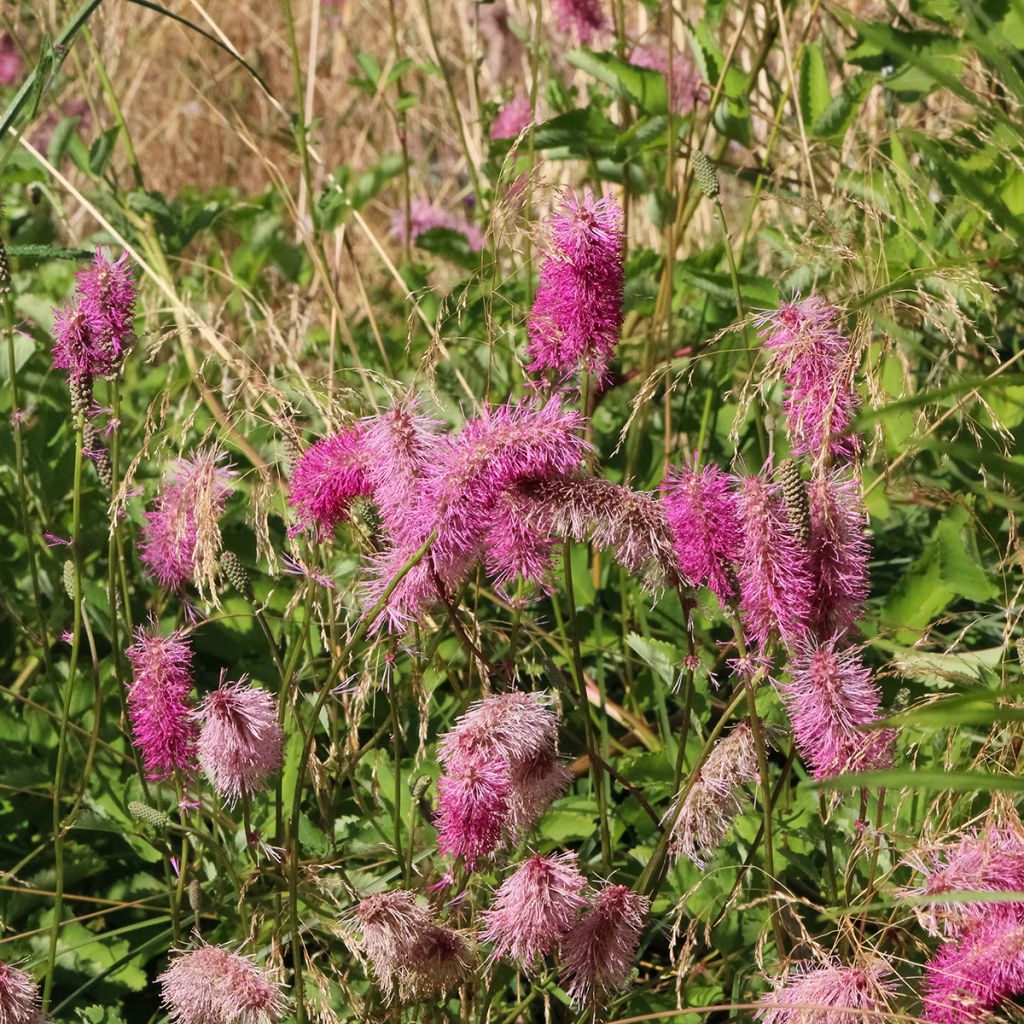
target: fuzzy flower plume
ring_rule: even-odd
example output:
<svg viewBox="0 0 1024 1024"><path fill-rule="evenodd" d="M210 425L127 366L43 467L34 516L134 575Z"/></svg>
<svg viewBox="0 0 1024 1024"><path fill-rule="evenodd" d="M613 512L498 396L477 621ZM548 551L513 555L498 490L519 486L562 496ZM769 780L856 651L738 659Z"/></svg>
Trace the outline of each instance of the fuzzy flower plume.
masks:
<svg viewBox="0 0 1024 1024"><path fill-rule="evenodd" d="M990 1012L1006 999L1024 993L1024 927L1019 912L998 910L975 922L956 940L944 943L925 967L922 1018L935 1024L972 1024L990 1019Z"/></svg>
<svg viewBox="0 0 1024 1024"><path fill-rule="evenodd" d="M473 870L480 858L493 852L500 843L508 809L510 788L506 770L501 762L478 759L458 765L450 774L440 776L437 785L439 796L436 820L438 849L443 853L464 859L469 870Z"/></svg>
<svg viewBox="0 0 1024 1024"><path fill-rule="evenodd" d="M286 1015L286 1001L279 988L269 975L249 958L220 947L204 944L193 949L174 953L169 966L159 977L163 1003L173 1024L277 1024Z"/></svg>
<svg viewBox="0 0 1024 1024"><path fill-rule="evenodd" d="M636 46L630 55L629 62L635 66L659 72L665 76L669 95L669 108L683 115L694 109L699 101L705 98L705 86L695 65L685 54L677 51L673 53L671 70L666 50L644 46Z"/></svg>
<svg viewBox="0 0 1024 1024"><path fill-rule="evenodd" d="M683 574L692 584L707 586L724 604L735 597L735 575L732 565L737 559L743 543L743 534L739 520L737 502L729 475L716 466L710 465L700 469L685 467L667 475L662 487L662 499L673 536L676 554Z"/></svg>
<svg viewBox="0 0 1024 1024"><path fill-rule="evenodd" d="M815 463L831 459L850 460L860 448L860 437L846 433L860 403L852 382L854 368L850 343L839 325L839 312L815 294L806 299L782 304L779 309L765 314L761 320L763 344L770 356L771 371L785 380L785 407L791 451L796 455L806 456Z"/></svg>
<svg viewBox="0 0 1024 1024"><path fill-rule="evenodd" d="M42 1024L43 1018L40 1009L40 996L39 985L28 973L6 963L0 962L0 1024Z"/></svg>
<svg viewBox="0 0 1024 1024"><path fill-rule="evenodd" d="M700 867L706 867L707 858L721 845L742 808L735 792L742 786L759 778L755 744L749 724L742 722L717 742L698 773L680 807L676 803L664 818L667 823L674 820L669 848L674 857L684 855Z"/></svg>
<svg viewBox="0 0 1024 1024"><path fill-rule="evenodd" d="M141 557L150 575L166 588L176 590L189 581L213 594L217 576L221 537L218 520L231 493L231 470L219 465L222 455L213 447L199 450L190 458L180 457L164 480L151 509L146 512L140 547Z"/></svg>
<svg viewBox="0 0 1024 1024"><path fill-rule="evenodd" d="M526 970L534 969L538 959L552 952L568 932L586 901L582 894L586 886L586 880L576 867L576 854L567 852L548 856L532 855L497 889L491 909L484 914L483 938L494 945L493 956L514 959Z"/></svg>
<svg viewBox="0 0 1024 1024"><path fill-rule="evenodd" d="M490 128L490 137L494 140L515 138L531 123L532 111L530 100L524 96L516 96L508 101L500 110L493 121Z"/></svg>
<svg viewBox="0 0 1024 1024"><path fill-rule="evenodd" d="M571 192L550 223L550 252L540 270L540 281L528 322L530 371L536 373L552 372L561 380L580 370L588 370L601 381L605 380L622 324L623 282L623 213L611 195L597 198L587 189L582 200Z"/></svg>
<svg viewBox="0 0 1024 1024"><path fill-rule="evenodd" d="M775 634L787 645L791 646L803 637L810 606L811 581L806 568L806 558L782 502L779 485L772 482L763 474L741 478L738 505L742 527L743 541L738 570L741 597L740 605L747 636L762 649Z"/></svg>
<svg viewBox="0 0 1024 1024"><path fill-rule="evenodd" d="M391 228L392 237L399 240L405 237L407 226L410 244L415 244L422 235L435 228L441 228L462 234L465 238L471 251L478 252L483 248L484 238L479 228L463 219L422 199L412 199L410 206L408 226L406 222L406 212L404 208L396 210L392 217Z"/></svg>
<svg viewBox="0 0 1024 1024"><path fill-rule="evenodd" d="M596 896L591 907L571 928L562 943L563 986L576 1007L601 1003L628 983L638 942L650 904L650 900L632 892L626 885L607 884Z"/></svg>
<svg viewBox="0 0 1024 1024"><path fill-rule="evenodd" d="M558 29L562 34L574 36L583 44L589 44L594 37L606 28L607 20L598 0L553 0L553 8Z"/></svg>
<svg viewBox="0 0 1024 1024"><path fill-rule="evenodd" d="M174 771L188 772L193 768L196 735L189 698L193 683L191 672L192 651L184 634L179 631L163 637L155 624L135 630L134 644L125 651L132 666L133 679L128 688L127 700L134 741L142 756L143 765L149 778L155 781L164 779Z"/></svg>
<svg viewBox="0 0 1024 1024"><path fill-rule="evenodd" d="M835 638L820 645L809 642L798 649L791 666L791 680L783 688L783 699L790 717L798 750L816 779L821 780L845 773L890 767L894 731L887 730L862 731L881 717L881 694L855 648L839 649Z"/></svg>
<svg viewBox="0 0 1024 1024"><path fill-rule="evenodd" d="M832 962L822 965L811 963L797 966L774 991L762 998L756 1017L767 1024L885 1024L892 1012L891 1003L896 990L896 979L888 963L881 959L873 959L862 964L845 966Z"/></svg>
<svg viewBox="0 0 1024 1024"><path fill-rule="evenodd" d="M304 452L295 465L290 484L288 503L295 510L298 530L313 528L321 539L329 536L337 524L347 520L352 500L372 494L368 472L363 427L356 426L340 434L324 437Z"/></svg>
<svg viewBox="0 0 1024 1024"><path fill-rule="evenodd" d="M273 695L266 690L247 684L244 678L236 682L222 681L218 689L209 694L195 714L201 725L198 741L199 763L214 789L233 806L240 797L253 794L263 787L268 777L281 768L283 736L278 720L278 710Z"/></svg>
<svg viewBox="0 0 1024 1024"><path fill-rule="evenodd" d="M861 498L859 477L832 471L815 477L809 484L810 532L808 563L812 584L810 603L810 624L822 640L837 633L844 633L861 617L869 589L868 563L871 551L868 528L868 517Z"/></svg>
<svg viewBox="0 0 1024 1024"><path fill-rule="evenodd" d="M1022 902L934 902L915 907L915 912L922 926L932 935L956 935L964 928L997 912L1013 910L1024 920L1024 843L1018 833L1012 829L989 826L980 833L971 833L946 846L914 852L907 860L924 878L919 886L902 890L905 896L938 896L945 893L1021 892Z"/></svg>

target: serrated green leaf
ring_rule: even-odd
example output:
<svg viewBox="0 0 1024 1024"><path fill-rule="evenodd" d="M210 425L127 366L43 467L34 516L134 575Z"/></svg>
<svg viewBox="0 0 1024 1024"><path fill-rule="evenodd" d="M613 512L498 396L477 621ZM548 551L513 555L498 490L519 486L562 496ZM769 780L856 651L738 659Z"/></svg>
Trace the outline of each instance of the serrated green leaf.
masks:
<svg viewBox="0 0 1024 1024"><path fill-rule="evenodd" d="M655 639L641 636L636 633L629 633L625 641L655 673L669 686L674 686L679 673L681 662L681 655L678 649L669 643Z"/></svg>
<svg viewBox="0 0 1024 1024"><path fill-rule="evenodd" d="M812 42L805 47L802 59L799 83L799 98L804 124L808 126L815 125L826 109L831 101L827 70L819 42Z"/></svg>

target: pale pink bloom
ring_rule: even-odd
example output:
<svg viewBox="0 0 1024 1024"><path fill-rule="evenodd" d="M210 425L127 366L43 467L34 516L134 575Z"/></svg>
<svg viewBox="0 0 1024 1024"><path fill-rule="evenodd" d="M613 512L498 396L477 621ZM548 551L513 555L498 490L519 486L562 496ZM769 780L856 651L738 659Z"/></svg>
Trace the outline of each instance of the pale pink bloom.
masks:
<svg viewBox="0 0 1024 1024"><path fill-rule="evenodd" d="M498 887L490 910L484 913L483 939L494 944L493 957L513 959L528 971L536 968L538 959L552 952L567 933L586 902L582 894L587 882L576 866L576 854L567 852L548 856L532 855Z"/></svg>
<svg viewBox="0 0 1024 1024"><path fill-rule="evenodd" d="M599 0L551 0L558 30L564 34L574 36L582 43L589 44L594 37L602 32L607 25L607 19L601 8Z"/></svg>
<svg viewBox="0 0 1024 1024"><path fill-rule="evenodd" d="M492 122L490 130L490 138L496 140L515 138L530 124L532 117L532 110L529 98L522 96L516 96L505 103Z"/></svg>
<svg viewBox="0 0 1024 1024"><path fill-rule="evenodd" d="M583 1006L601 1003L628 984L638 943L650 905L650 900L631 891L626 885L607 884L596 896L590 909L577 921L564 938L561 948L562 984L574 1005Z"/></svg>
<svg viewBox="0 0 1024 1024"><path fill-rule="evenodd" d="M0 962L0 1024L43 1024L44 1019L40 1011L40 996L39 985L31 975L9 964Z"/></svg>
<svg viewBox="0 0 1024 1024"><path fill-rule="evenodd" d="M694 109L698 102L707 98L705 86L695 65L688 55L677 50L672 53L671 75L668 54L664 49L647 46L636 46L629 56L629 62L636 66L660 72L666 79L669 110L683 114L688 113Z"/></svg>
<svg viewBox="0 0 1024 1024"><path fill-rule="evenodd" d="M421 999L446 993L467 980L471 975L476 962L476 952L472 942L462 933L433 921L420 935L411 952L408 966L402 973L400 980L402 998L407 999Z"/></svg>
<svg viewBox="0 0 1024 1024"><path fill-rule="evenodd" d="M400 240L405 236L408 227L410 244L415 244L422 235L435 228L443 228L463 235L471 251L478 252L483 248L484 238L479 228L465 220L422 199L412 199L410 206L408 225L407 225L405 208L395 210L391 224L391 236Z"/></svg>
<svg viewBox="0 0 1024 1024"><path fill-rule="evenodd" d="M168 968L158 977L162 992L162 1002L174 1024L276 1024L285 1017L286 1001L278 986L265 971L248 958L220 947L202 944L191 950L174 951Z"/></svg>
<svg viewBox="0 0 1024 1024"><path fill-rule="evenodd" d="M278 721L277 703L269 691L247 684L245 677L235 682L221 681L219 688L208 695L195 713L196 719L202 723L198 741L198 754L201 767L214 789L232 805L241 797L253 794L264 786L269 776L278 771L282 762L283 733Z"/></svg>
<svg viewBox="0 0 1024 1024"><path fill-rule="evenodd" d="M510 789L505 827L507 843L515 843L532 828L553 802L565 793L572 781L572 774L559 759L555 749L545 749L531 757L510 763L508 767Z"/></svg>
<svg viewBox="0 0 1024 1024"><path fill-rule="evenodd" d="M479 859L492 853L500 843L507 818L510 787L506 767L501 761L463 761L449 774L441 775L437 784L439 796L436 820L438 849L443 853L464 859L468 870L474 870Z"/></svg>
<svg viewBox="0 0 1024 1024"><path fill-rule="evenodd" d="M888 963L880 958L849 966L830 961L821 965L809 963L796 966L776 989L760 1000L761 1009L755 1014L766 1024L884 1024L893 1012L891 1003L896 990L896 979Z"/></svg>

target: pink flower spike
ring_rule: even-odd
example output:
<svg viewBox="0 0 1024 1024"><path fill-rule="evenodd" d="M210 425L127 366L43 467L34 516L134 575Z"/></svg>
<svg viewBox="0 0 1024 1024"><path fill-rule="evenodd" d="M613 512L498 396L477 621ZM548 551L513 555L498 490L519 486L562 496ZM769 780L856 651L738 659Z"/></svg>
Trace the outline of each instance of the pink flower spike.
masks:
<svg viewBox="0 0 1024 1024"><path fill-rule="evenodd" d="M435 228L441 228L461 234L465 237L470 251L477 252L483 249L484 237L479 228L465 220L422 199L413 199L410 204L409 229L409 243L414 245L422 235ZM406 212L403 207L394 211L391 224L391 234L393 238L400 240L406 235Z"/></svg>
<svg viewBox="0 0 1024 1024"><path fill-rule="evenodd" d="M552 0L558 30L564 34L574 36L583 44L589 44L594 37L606 28L607 20L598 0Z"/></svg>
<svg viewBox="0 0 1024 1024"><path fill-rule="evenodd" d="M473 871L479 859L492 853L498 847L507 816L510 790L506 768L500 761L481 761L461 764L455 774L440 776L437 785L439 796L436 824L438 831L437 843L439 851L454 857L462 857L468 870Z"/></svg>
<svg viewBox="0 0 1024 1024"><path fill-rule="evenodd" d="M21 54L13 37L8 32L2 32L0 36L0 86L6 87L14 84L22 74L23 64ZM20 1022L3 1022L3 1024L20 1024Z"/></svg>
<svg viewBox="0 0 1024 1024"><path fill-rule="evenodd" d="M43 1018L40 1012L40 992L39 985L31 975L7 963L0 962L0 1024L43 1024Z"/></svg>
<svg viewBox="0 0 1024 1024"><path fill-rule="evenodd" d="M530 100L524 96L516 96L508 101L501 109L493 121L490 130L490 138L494 140L514 139L526 128L530 125L532 117L532 110Z"/></svg>
<svg viewBox="0 0 1024 1024"><path fill-rule="evenodd" d="M657 49L647 46L636 46L629 57L629 62L635 66L659 72L665 76L670 109L681 114L687 114L695 108L698 102L707 99L707 90L694 63L686 53L676 50L672 55L671 75L667 51L663 49Z"/></svg>
<svg viewBox="0 0 1024 1024"><path fill-rule="evenodd" d="M391 998L413 959L415 949L432 924L429 913L417 904L413 893L405 890L396 890L372 895L362 900L355 909L355 919L362 933L361 948L370 963L373 974L387 997Z"/></svg>
<svg viewBox="0 0 1024 1024"><path fill-rule="evenodd" d="M342 433L322 438L303 453L293 469L289 492L288 503L295 511L299 530L313 528L321 539L328 537L338 523L349 519L349 510L353 500L371 494L370 480L367 471L367 456L363 441L364 429L358 425Z"/></svg>
<svg viewBox="0 0 1024 1024"><path fill-rule="evenodd" d="M859 965L843 966L831 961L823 965L803 964L793 969L780 986L760 1000L761 1007L755 1015L766 1024L859 1024L883 1024L892 1018L891 1002L896 990L896 979L888 963L880 958Z"/></svg>

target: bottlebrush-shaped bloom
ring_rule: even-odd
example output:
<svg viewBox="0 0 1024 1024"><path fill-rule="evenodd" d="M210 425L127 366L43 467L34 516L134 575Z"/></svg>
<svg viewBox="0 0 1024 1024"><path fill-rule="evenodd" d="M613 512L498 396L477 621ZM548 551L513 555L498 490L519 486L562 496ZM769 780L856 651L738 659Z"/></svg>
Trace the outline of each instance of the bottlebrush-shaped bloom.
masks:
<svg viewBox="0 0 1024 1024"><path fill-rule="evenodd" d="M549 580L553 573L554 553L557 538L533 527L530 517L533 510L533 502L517 490L511 489L500 495L494 521L485 534L482 544L485 568L497 587L503 588L512 581L518 579L535 584L545 592L551 592L553 587Z"/></svg>
<svg viewBox="0 0 1024 1024"><path fill-rule="evenodd" d="M353 499L370 495L372 491L368 471L363 428L358 425L342 433L322 438L303 453L292 471L288 503L296 511L297 530L313 527L321 538L329 536L337 524L348 519L349 510Z"/></svg>
<svg viewBox="0 0 1024 1024"><path fill-rule="evenodd" d="M43 1020L40 1010L40 995L39 986L33 977L26 972L6 963L0 962L0 1024L42 1024Z"/></svg>
<svg viewBox="0 0 1024 1024"><path fill-rule="evenodd" d="M408 225L406 219L406 212L404 208L396 210L392 216L391 229L392 237L400 240L405 237L407 226L410 244L415 244L421 235L435 228L442 228L462 234L465 238L471 251L478 252L483 248L484 238L479 228L465 220L422 199L413 199L410 204Z"/></svg>
<svg viewBox="0 0 1024 1024"><path fill-rule="evenodd" d="M194 717L201 723L198 741L199 764L214 789L232 805L241 797L253 794L264 786L268 777L280 769L282 760L283 733L278 721L278 709L273 695L266 690L247 684L244 677L236 682L221 681L220 687L205 698Z"/></svg>
<svg viewBox="0 0 1024 1024"><path fill-rule="evenodd" d="M390 998L413 962L415 949L433 925L429 912L416 903L414 894L406 890L395 891L375 894L364 899L356 906L355 917L362 934L360 946L370 963L373 974L386 996Z"/></svg>
<svg viewBox="0 0 1024 1024"><path fill-rule="evenodd" d="M605 29L607 20L598 0L553 0L553 7L558 30L564 34L574 36L584 44L589 44L594 37Z"/></svg>
<svg viewBox="0 0 1024 1024"><path fill-rule="evenodd" d="M784 403L791 449L794 454L807 456L815 462L830 458L845 460L852 458L860 448L860 438L846 432L860 403L851 381L854 369L851 347L839 324L839 312L816 294L806 299L782 304L777 310L766 313L761 319L763 343L770 355L772 371L782 376L785 382Z"/></svg>
<svg viewBox="0 0 1024 1024"><path fill-rule="evenodd" d="M762 997L756 1016L767 1024L885 1024L892 1012L891 1003L896 990L896 978L889 964L879 957L860 964L845 966L833 961L822 965L812 963L797 965L772 993Z"/></svg>
<svg viewBox="0 0 1024 1024"><path fill-rule="evenodd" d="M812 583L810 599L810 624L820 639L848 630L862 614L869 589L868 563L871 551L868 529L868 516L861 497L859 478L834 471L815 476L808 488L811 528L808 549L808 566Z"/></svg>
<svg viewBox="0 0 1024 1024"><path fill-rule="evenodd" d="M634 893L625 885L608 884L597 894L590 909L578 920L566 935L561 948L562 984L573 1003L579 1007L603 1002L628 982L637 946L650 905L649 899Z"/></svg>
<svg viewBox="0 0 1024 1024"><path fill-rule="evenodd" d="M1024 921L1024 842L1017 832L1009 828L990 826L981 831L962 836L955 842L935 849L914 851L906 861L924 876L921 885L901 890L904 896L936 896L945 893L1021 892L1022 903L951 902L937 902L915 907L915 912L923 927L932 935L956 935L966 926L991 915L994 909L998 912L1015 911Z"/></svg>
<svg viewBox="0 0 1024 1024"><path fill-rule="evenodd" d="M468 870L473 870L478 860L494 851L501 840L508 812L509 785L506 767L501 761L479 760L461 764L450 774L441 775L437 784L439 799L435 824L438 830L437 844L440 852L464 859Z"/></svg>
<svg viewBox="0 0 1024 1024"><path fill-rule="evenodd" d="M191 581L212 591L215 584L221 537L218 520L231 493L231 470L218 465L221 455L215 448L205 448L189 458L179 457L164 481L151 510L146 511L140 546L141 557L151 576L167 589L179 589L187 582Z"/></svg>
<svg viewBox="0 0 1024 1024"><path fill-rule="evenodd" d="M163 1003L173 1024L276 1024L285 1017L286 1001L280 989L267 972L248 958L218 946L205 945L173 953L168 967L159 977Z"/></svg>
<svg viewBox="0 0 1024 1024"><path fill-rule="evenodd" d="M629 62L635 66L659 72L666 77L669 108L681 114L686 114L693 110L701 99L705 98L705 86L696 67L686 54L677 50L672 54L671 74L667 52L663 49L656 49L645 46L636 46L630 54Z"/></svg>
<svg viewBox="0 0 1024 1024"><path fill-rule="evenodd" d="M537 753L532 757L512 763L508 768L510 788L506 823L507 840L514 842L529 831L555 800L564 794L572 781L572 774L559 759L555 750L549 749Z"/></svg>
<svg viewBox="0 0 1024 1024"><path fill-rule="evenodd" d="M533 116L530 100L524 96L516 96L504 104L492 122L490 129L490 139L497 140L515 138L530 124Z"/></svg>
<svg viewBox="0 0 1024 1024"><path fill-rule="evenodd" d="M14 39L9 33L3 31L0 35L0 86L9 86L15 83L21 75L23 67L23 61Z"/></svg>
<svg viewBox="0 0 1024 1024"><path fill-rule="evenodd" d="M838 641L834 638L822 644L808 642L798 649L791 664L790 682L782 688L783 699L792 724L798 751L816 779L826 779L846 772L888 767L891 763L892 730L880 730L874 733L862 731L881 717L881 695L857 648L838 649Z"/></svg>
<svg viewBox="0 0 1024 1024"><path fill-rule="evenodd" d="M1016 911L996 910L966 929L958 939L943 944L925 967L922 1018L935 1024L972 1024L989 1019L990 1012L1007 998L1024 993L1024 923Z"/></svg>
<svg viewBox="0 0 1024 1024"><path fill-rule="evenodd" d="M737 574L740 585L740 604L744 626L749 639L763 648L775 634L789 647L804 636L810 605L811 581L807 571L806 558L782 503L779 485L771 482L763 474L741 478L738 504L743 540Z"/></svg>
<svg viewBox="0 0 1024 1024"><path fill-rule="evenodd" d="M586 902L582 894L586 887L586 880L576 867L576 854L567 852L548 856L534 855L525 860L514 873L498 887L490 910L484 913L483 940L493 943L494 957L514 959L526 970L534 969L538 959L552 952L567 933Z"/></svg>
<svg viewBox="0 0 1024 1024"><path fill-rule="evenodd" d="M550 252L540 270L540 282L528 320L530 371L537 373L551 371L563 379L580 370L588 370L602 382L606 377L609 363L618 342L622 319L623 285L623 214L612 196L597 198L587 189L582 199L570 192L550 223Z"/></svg>
<svg viewBox="0 0 1024 1024"><path fill-rule="evenodd" d="M743 535L740 525L737 500L730 476L715 465L710 465L700 469L685 467L667 474L662 486L662 499L674 540L675 551L683 574L692 584L705 586L712 590L724 604L735 597L735 573L732 567L742 549Z"/></svg>
<svg viewBox="0 0 1024 1024"><path fill-rule="evenodd" d="M193 683L191 672L192 649L181 630L163 637L155 624L147 627L139 627L134 634L135 643L125 651L133 670L133 680L128 686L127 704L133 731L133 741L141 754L144 769L151 780L162 780L175 771L190 772L194 765L196 733L189 698Z"/></svg>
<svg viewBox="0 0 1024 1024"><path fill-rule="evenodd" d="M726 736L718 740L705 762L701 767L680 808L677 802L665 817L665 822L673 822L669 850L675 858L684 855L700 867L705 867L707 859L722 843L742 809L735 792L742 786L759 778L755 744L749 723L737 724Z"/></svg>

